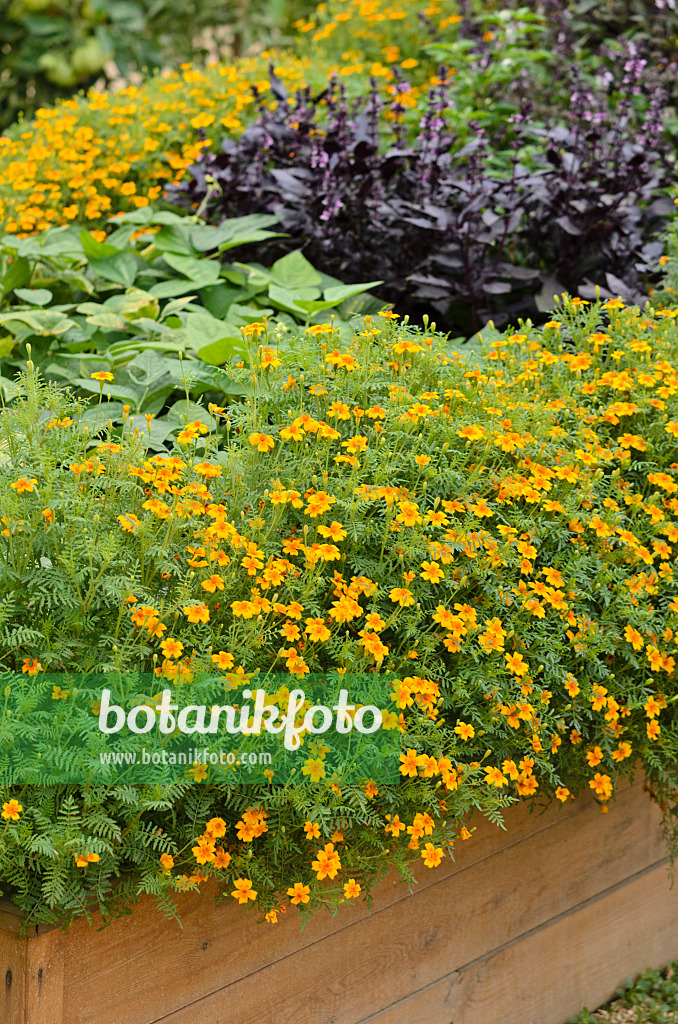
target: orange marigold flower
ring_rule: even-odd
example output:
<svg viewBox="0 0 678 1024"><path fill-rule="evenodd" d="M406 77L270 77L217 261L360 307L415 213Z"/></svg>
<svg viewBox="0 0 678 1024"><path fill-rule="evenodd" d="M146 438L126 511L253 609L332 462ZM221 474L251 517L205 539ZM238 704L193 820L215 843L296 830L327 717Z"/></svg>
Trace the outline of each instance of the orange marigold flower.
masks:
<svg viewBox="0 0 678 1024"><path fill-rule="evenodd" d="M242 878L234 880L234 889L231 893L232 897L238 901L240 905L247 904L248 900L256 900L257 895L257 891L252 888L253 882L248 878Z"/></svg>

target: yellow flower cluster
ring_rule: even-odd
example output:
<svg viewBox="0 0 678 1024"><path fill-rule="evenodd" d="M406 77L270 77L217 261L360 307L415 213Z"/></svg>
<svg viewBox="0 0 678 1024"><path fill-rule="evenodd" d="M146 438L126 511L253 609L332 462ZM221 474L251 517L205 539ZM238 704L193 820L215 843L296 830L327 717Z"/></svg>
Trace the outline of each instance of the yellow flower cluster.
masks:
<svg viewBox="0 0 678 1024"><path fill-rule="evenodd" d="M77 220L91 224L101 223L113 213L145 206L158 197L168 183L180 180L186 168L197 160L206 140L219 140L226 135L240 132L254 104L252 86L268 92L268 64L274 59L276 75L292 90L306 81L309 63L289 54L265 54L240 60L236 66L217 66L201 70L185 65L177 72L153 76L139 86L132 85L115 94L94 92L64 101L52 109L40 108L32 122L12 128L6 137L0 137L0 221L9 233L27 234Z"/></svg>
<svg viewBox="0 0 678 1024"><path fill-rule="evenodd" d="M390 316L365 320L354 336L310 329L285 351L272 327L251 341L246 366L229 368L233 380L248 382L249 393L211 416L212 430L196 419L179 431L174 451L150 456L139 433L79 453L73 440L59 480L77 505L106 519L116 579L136 580L110 614L119 666L153 664L157 678L179 684L216 665L236 687L257 672L286 671L291 685L314 672L373 672L396 708L386 726L402 734L399 788L365 779L349 795L380 817L378 857L402 864L414 856L435 868L469 832L462 823L469 805L495 810L510 800L552 796L563 804L584 788L607 810L617 780L641 759L651 776L678 792L674 685L678 658L678 328L675 311L626 308L619 299L593 306L564 300L550 324L498 337L476 361ZM313 908L337 878L336 899L352 898L364 878L360 831L347 816L343 780L325 772L323 745L310 737L303 773L332 812L321 816L304 801L284 821L290 861L274 886L262 866L282 837L279 810L263 785L237 819L213 818L192 844L191 874L171 881L181 888L221 870L239 904L255 902L274 921L284 905ZM7 557L21 566L36 533L57 566L71 542L60 507L45 509L43 470L18 469L5 490ZM44 444L65 444L79 425L48 429L69 410L57 408L44 424ZM51 655L36 644L21 651L25 673L37 676ZM115 480L127 507L108 508L101 498Z"/></svg>
<svg viewBox="0 0 678 1024"><path fill-rule="evenodd" d="M313 22L298 22L299 44L294 51L269 51L238 59L233 65L214 65L201 69L185 64L176 72L164 72L116 93L92 92L37 111L33 122L13 126L0 141L0 222L8 232L25 235L75 221L102 226L109 215L147 205L161 194L167 184L179 181L205 145L241 132L254 113L253 86L269 96L269 65L290 93L304 84L319 90L333 72L356 93L362 91L369 75L382 82L387 100L396 100L403 109L416 107L426 87L439 81L431 74L425 83L414 55L428 38L418 19L419 7L400 0L388 4L380 0L351 0L339 4L333 17L322 4ZM450 2L436 0L423 11L435 24L448 25ZM408 91L397 90L391 65L397 65L417 79ZM345 34L347 45L340 44L338 61L336 32Z"/></svg>

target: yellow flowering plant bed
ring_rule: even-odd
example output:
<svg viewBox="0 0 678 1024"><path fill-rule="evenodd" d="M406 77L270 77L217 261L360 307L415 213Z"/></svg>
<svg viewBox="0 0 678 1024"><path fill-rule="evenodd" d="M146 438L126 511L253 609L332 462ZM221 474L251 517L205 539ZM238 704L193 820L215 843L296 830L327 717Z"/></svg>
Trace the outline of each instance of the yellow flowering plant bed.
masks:
<svg viewBox="0 0 678 1024"><path fill-rule="evenodd" d="M35 921L73 916L94 903L114 915L142 891L152 892L170 913L172 893L214 875L224 896L255 907L270 922L292 904L305 914L365 895L392 864L408 879L413 859L433 869L473 836L473 809L495 820L511 801L568 802L579 790L591 791L605 812L618 780L641 766L670 818L678 785L675 674L678 595L674 566L678 529L678 335L674 312L564 299L543 330L524 322L517 332L487 333L477 347L456 352L440 335L400 324L395 312L364 320L351 338L338 344L332 325L314 325L288 350L278 349L274 331L252 332L245 366L228 370L247 394L184 426L171 450L151 456L143 432L117 431L88 422L62 389L42 383L30 363L17 398L0 416L2 667L40 685L43 671L155 672L159 691L216 666L235 679L284 671L293 687L315 672L374 673L399 708L387 725L401 731L400 785L348 784L322 777L323 747L305 737L316 781L242 787L185 781L166 787L6 787L1 795L0 883ZM12 685L8 676L2 729L11 731ZM53 692L54 701L69 701L67 681Z"/></svg>
<svg viewBox="0 0 678 1024"><path fill-rule="evenodd" d="M379 83L388 108L384 114L385 128L399 130L405 124L417 131L427 90L440 83L437 56L426 49L432 38L443 39L450 48L445 60L454 59L449 113L460 139L468 134L470 119L500 127L519 102L509 95L517 67L528 69L535 80L544 81L544 51L531 46L531 36L544 30L544 19L526 10L496 18L481 9L473 18L474 27L491 21L493 30L485 33L494 58L482 65L458 30L461 20L454 0L424 4L378 0L353 0L319 8L313 20L299 20L295 47L238 58L234 63L197 67L186 64L115 92L89 92L37 110L32 121L16 123L0 139L0 222L10 233L29 234L76 221L102 232L107 216L147 205L160 197L167 184L180 182L206 145L218 146L224 137L239 136L257 114L253 86L272 109L275 105L269 79L270 67L291 96L303 85L318 93L326 89L329 76L334 74L352 97L366 93L371 76Z"/></svg>

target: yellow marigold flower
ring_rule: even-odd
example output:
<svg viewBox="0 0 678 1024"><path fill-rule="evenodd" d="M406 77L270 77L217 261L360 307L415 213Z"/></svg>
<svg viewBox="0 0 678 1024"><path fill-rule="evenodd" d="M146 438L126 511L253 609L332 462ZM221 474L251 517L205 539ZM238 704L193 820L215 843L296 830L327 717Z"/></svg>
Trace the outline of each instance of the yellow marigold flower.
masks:
<svg viewBox="0 0 678 1024"><path fill-rule="evenodd" d="M210 839L204 836L197 839L197 845L191 849L198 864L202 865L214 860L215 852L215 843Z"/></svg>
<svg viewBox="0 0 678 1024"><path fill-rule="evenodd" d="M444 854L442 848L436 848L433 843L429 842L425 844L425 848L421 851L421 856L425 864L429 868L433 868L439 866L443 858Z"/></svg>
<svg viewBox="0 0 678 1024"><path fill-rule="evenodd" d="M140 521L136 515L131 513L119 515L116 517L120 523L121 527L124 532L128 532L135 533L141 524Z"/></svg>
<svg viewBox="0 0 678 1024"><path fill-rule="evenodd" d="M169 875L171 869L175 866L175 862L173 856L164 852L159 858L164 874Z"/></svg>
<svg viewBox="0 0 678 1024"><path fill-rule="evenodd" d="M1 817L6 820L19 820L21 812L23 811L23 806L15 799L11 799L8 801L3 803L2 808Z"/></svg>
<svg viewBox="0 0 678 1024"><path fill-rule="evenodd" d="M453 731L460 736L462 740L467 741L475 736L475 730L473 725L459 720Z"/></svg>
<svg viewBox="0 0 678 1024"><path fill-rule="evenodd" d="M304 829L305 835L308 840L318 839L320 835L320 830L318 824L309 820L304 823Z"/></svg>
<svg viewBox="0 0 678 1024"><path fill-rule="evenodd" d="M74 853L74 857L77 867L87 867L89 863L94 863L99 862L100 858L99 854L86 852L85 854L80 854Z"/></svg>
<svg viewBox="0 0 678 1024"><path fill-rule="evenodd" d="M16 490L18 495L26 492L33 492L38 483L37 479L34 478L28 479L22 476L19 480L10 484L11 488Z"/></svg>
<svg viewBox="0 0 678 1024"><path fill-rule="evenodd" d="M257 432L255 432L249 435L249 444L258 449L256 450L263 453L267 453L272 450L275 445L275 440L272 436Z"/></svg>
<svg viewBox="0 0 678 1024"><path fill-rule="evenodd" d="M445 574L437 562L433 561L429 562L425 561L421 563L422 572L420 573L420 577L434 584L440 582L445 576Z"/></svg>
<svg viewBox="0 0 678 1024"><path fill-rule="evenodd" d="M307 904L310 900L310 886L304 884L300 882L296 882L293 886L287 889L287 893L290 897L290 901L292 905Z"/></svg>
<svg viewBox="0 0 678 1024"><path fill-rule="evenodd" d="M201 604L195 605L186 606L182 609L187 618L190 623L197 623L202 622L207 624L210 620L209 610L205 604Z"/></svg>
<svg viewBox="0 0 678 1024"><path fill-rule="evenodd" d="M318 880L321 881L326 877L334 879L341 868L341 863L339 854L334 848L334 843L327 843L325 847L316 854L316 859L312 863L312 869L316 871Z"/></svg>
<svg viewBox="0 0 678 1024"><path fill-rule="evenodd" d="M357 898L360 894L362 890L360 884L357 883L354 878L350 878L344 885L344 898L348 899Z"/></svg>
<svg viewBox="0 0 678 1024"><path fill-rule="evenodd" d="M589 782L590 787L599 798L606 801L611 797L613 789L611 778L607 774L596 773L594 777Z"/></svg>
<svg viewBox="0 0 678 1024"><path fill-rule="evenodd" d="M316 783L326 776L324 762L319 758L309 758L304 764L302 768L302 774L309 776L309 781Z"/></svg>
<svg viewBox="0 0 678 1024"><path fill-rule="evenodd" d="M247 904L248 900L256 900L257 896L257 891L252 888L253 882L248 878L241 878L234 881L234 889L231 893L232 897L238 901L242 905Z"/></svg>
<svg viewBox="0 0 678 1024"><path fill-rule="evenodd" d="M112 382L114 379L114 375L107 371L98 371L90 374L91 379L97 380L102 383L105 382Z"/></svg>
<svg viewBox="0 0 678 1024"><path fill-rule="evenodd" d="M207 580L201 581L201 586L210 593L215 593L216 589L223 591L224 587L224 581L222 577L216 574L211 576Z"/></svg>
<svg viewBox="0 0 678 1024"><path fill-rule="evenodd" d="M234 659L231 654L223 651L221 651L216 654L212 654L211 659L221 671L226 671L231 670L234 666Z"/></svg>
<svg viewBox="0 0 678 1024"><path fill-rule="evenodd" d="M485 782L489 785L499 788L508 785L508 781L498 767L488 766L485 769Z"/></svg>
<svg viewBox="0 0 678 1024"><path fill-rule="evenodd" d="M182 642L171 638L164 638L161 643L161 649L164 658L176 658L180 657L184 650L184 646Z"/></svg>

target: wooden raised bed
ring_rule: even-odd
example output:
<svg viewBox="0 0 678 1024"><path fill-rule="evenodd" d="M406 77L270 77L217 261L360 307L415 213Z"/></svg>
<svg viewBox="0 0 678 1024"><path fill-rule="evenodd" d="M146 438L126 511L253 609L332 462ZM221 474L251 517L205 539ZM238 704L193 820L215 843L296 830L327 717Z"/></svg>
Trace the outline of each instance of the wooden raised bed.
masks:
<svg viewBox="0 0 678 1024"><path fill-rule="evenodd" d="M587 1004L590 1009L608 999L625 977L678 956L678 886L670 889L658 810L639 785L622 788L605 816L589 796L537 816L518 806L506 813L507 833L483 822L470 841L459 844L457 861L433 870L417 869L420 884L412 895L393 878L378 889L371 914L362 905L348 906L335 917L320 915L302 931L293 907L275 926L261 924L234 903L216 906L209 892L179 896L183 928L162 919L150 901L142 901L131 916L99 933L81 920L64 931L32 929L26 938L19 937L20 915L6 904L0 910L0 1022L8 1024L316 1024L561 1024Z"/></svg>

